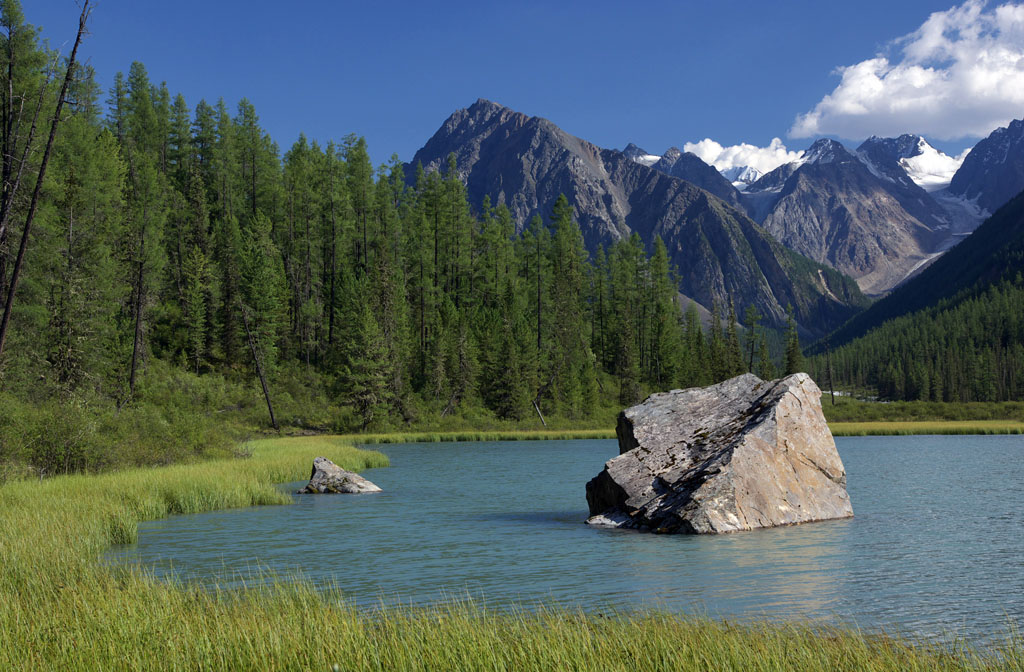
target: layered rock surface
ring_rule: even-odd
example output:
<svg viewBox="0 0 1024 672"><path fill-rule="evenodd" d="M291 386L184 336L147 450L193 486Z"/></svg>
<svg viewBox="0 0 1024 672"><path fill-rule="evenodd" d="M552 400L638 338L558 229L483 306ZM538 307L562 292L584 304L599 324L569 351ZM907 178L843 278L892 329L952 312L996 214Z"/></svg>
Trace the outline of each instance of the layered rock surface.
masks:
<svg viewBox="0 0 1024 672"><path fill-rule="evenodd" d="M854 515L846 487L846 473L821 410L819 389L807 374L801 373L767 383L749 373L713 386L657 394L620 414L617 430L621 455L607 462L603 471L586 485L592 525L640 529L663 533L720 533L847 517Z"/></svg>
<svg viewBox="0 0 1024 672"><path fill-rule="evenodd" d="M309 483L297 492L301 494L325 494L329 493L354 494L380 492L381 488L357 474L343 469L324 457L316 457L313 462L313 466Z"/></svg>

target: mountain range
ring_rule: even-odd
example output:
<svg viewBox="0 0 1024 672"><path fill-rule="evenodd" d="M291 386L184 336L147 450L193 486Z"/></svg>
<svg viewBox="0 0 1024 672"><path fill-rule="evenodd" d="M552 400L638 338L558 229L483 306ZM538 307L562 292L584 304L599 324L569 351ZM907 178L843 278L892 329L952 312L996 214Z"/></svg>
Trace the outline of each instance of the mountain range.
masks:
<svg viewBox="0 0 1024 672"><path fill-rule="evenodd" d="M1024 255L1024 194L1018 194L988 219L972 234L915 277L852 319L831 336L832 345L836 347L851 341L892 319L937 306L947 309L959 302L983 293L993 285L1008 280L1018 285L1023 282L1020 277Z"/></svg>
<svg viewBox="0 0 1024 672"><path fill-rule="evenodd" d="M852 276L867 294L882 295L914 275L969 234L988 216L1024 188L1024 122L1015 121L979 142L961 161L936 150L921 136L907 134L894 138L871 137L853 151L834 140L820 139L810 146L797 161L780 166L764 176L747 167L733 167L721 174L735 191L731 199L719 182L715 184L721 198L738 200L749 215L788 247ZM661 169L660 158L636 147L652 166ZM675 158L679 150L671 147L664 155ZM690 153L688 164L704 161ZM690 168L691 174L698 175L700 169Z"/></svg>
<svg viewBox="0 0 1024 672"><path fill-rule="evenodd" d="M546 119L528 116L482 98L468 108L456 111L413 158L406 175L413 175L418 164L426 171L445 170L449 155L454 155L457 173L465 184L470 203L481 204L485 196L509 208L520 232L535 214L547 219L559 194L567 195L590 251L636 233L649 245L660 235L679 274L681 292L706 308L725 307L731 299L738 312L753 304L770 324L780 326L785 323L787 307L792 305L797 321L813 336L839 325L868 303L852 279L785 247L749 217L728 181L705 163L680 156L658 157L659 166L645 164L643 156L602 148L569 134Z"/></svg>
<svg viewBox="0 0 1024 672"><path fill-rule="evenodd" d="M420 163L426 171L443 170L451 153L472 203L480 204L486 196L509 207L520 231L534 214L546 218L560 193L568 196L590 250L636 233L650 246L655 235L663 239L680 274L680 291L703 306L754 305L773 325L783 324L787 305L792 305L803 329L813 335L827 332L868 303L863 294L883 295L915 275L974 230L988 215L1024 188L1024 122L1014 122L983 140L961 161L935 150L921 136L871 137L853 151L833 139L817 139L797 160L762 175L752 168L741 167L722 173L696 155L674 147L657 156L631 144L621 151L601 148L569 134L551 122L482 99L466 109L456 111L413 158L408 170Z"/></svg>

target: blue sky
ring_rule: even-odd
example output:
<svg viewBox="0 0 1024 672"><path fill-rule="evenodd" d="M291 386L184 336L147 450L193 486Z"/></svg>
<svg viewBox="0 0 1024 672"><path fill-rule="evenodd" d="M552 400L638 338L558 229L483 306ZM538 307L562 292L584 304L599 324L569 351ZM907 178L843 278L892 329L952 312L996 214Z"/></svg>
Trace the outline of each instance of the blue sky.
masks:
<svg viewBox="0 0 1024 672"><path fill-rule="evenodd" d="M932 13L952 9L952 0L867 0L851 3L680 0L676 2L527 2L365 3L297 1L291 3L229 0L154 2L146 0L99 0L83 50L106 89L117 70L126 71L133 60L144 62L154 82L167 81L172 92L182 92L190 105L223 96L232 108L243 95L253 101L263 125L285 150L302 131L321 142L353 132L367 137L374 162L381 163L394 152L407 161L453 111L484 97L529 114L548 118L568 131L605 147L621 147L632 141L653 152L709 138L727 146L745 141L762 147L778 136L792 150L804 149L817 134L862 140L864 123L879 125L879 134L921 130L941 148L954 153L976 141L951 136L973 125L989 123L984 111L960 110L963 120L933 119L928 111L893 120L890 112L874 110L848 123L849 98L860 95L852 73L850 86L836 68L868 63L881 52L895 63L922 58L900 53L906 44L892 41L919 30ZM52 46L70 45L78 12L74 0L32 0L23 4L28 22L41 25ZM847 105L826 109L792 136L797 116L812 111L830 92ZM999 6L972 0L964 6L984 15ZM1001 99L994 120L1017 103ZM932 129L899 128L920 118ZM1007 29L1007 40L1016 45L1021 36ZM932 62L960 56L931 53ZM948 117L940 100L932 106Z"/></svg>

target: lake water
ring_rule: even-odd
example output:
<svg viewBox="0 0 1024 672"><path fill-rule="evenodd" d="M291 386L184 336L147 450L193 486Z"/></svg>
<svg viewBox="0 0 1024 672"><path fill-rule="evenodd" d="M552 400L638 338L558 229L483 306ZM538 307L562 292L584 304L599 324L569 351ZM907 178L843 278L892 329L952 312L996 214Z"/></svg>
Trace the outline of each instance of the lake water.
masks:
<svg viewBox="0 0 1024 672"><path fill-rule="evenodd" d="M583 526L587 513L584 486L617 451L616 441L578 441L382 445L393 466L364 472L385 491L377 495L297 496L293 506L269 506L185 516L141 524L137 544L111 549L113 560L143 563L162 576L230 586L259 568L336 585L355 603L371 607L382 603L427 604L468 595L493 608L551 602L590 610L651 608L708 615L826 621L940 639L956 634L979 642L1006 635L1010 622L1024 623L1024 437L922 437L837 438L855 514L853 519L717 536L664 536Z"/></svg>

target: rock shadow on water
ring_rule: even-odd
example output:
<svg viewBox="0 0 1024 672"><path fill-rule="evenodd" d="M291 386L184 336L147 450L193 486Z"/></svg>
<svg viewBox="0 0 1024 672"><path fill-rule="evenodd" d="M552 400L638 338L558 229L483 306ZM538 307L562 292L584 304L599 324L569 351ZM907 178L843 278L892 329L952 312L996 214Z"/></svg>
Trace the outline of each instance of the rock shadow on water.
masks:
<svg viewBox="0 0 1024 672"><path fill-rule="evenodd" d="M523 523L550 526L561 526L566 525L579 526L582 517L586 515L586 511L578 510L566 511L519 511L479 513L475 518L482 521Z"/></svg>

